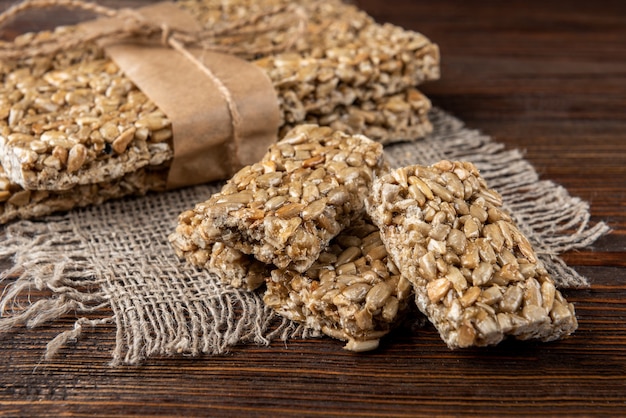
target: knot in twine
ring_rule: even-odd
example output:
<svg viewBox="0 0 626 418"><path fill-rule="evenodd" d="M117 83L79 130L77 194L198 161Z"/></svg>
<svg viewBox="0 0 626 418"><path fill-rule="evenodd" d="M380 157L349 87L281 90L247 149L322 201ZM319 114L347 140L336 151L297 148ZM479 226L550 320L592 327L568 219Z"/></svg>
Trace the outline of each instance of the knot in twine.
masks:
<svg viewBox="0 0 626 418"><path fill-rule="evenodd" d="M303 9L293 4L274 6L265 11L237 19L218 29L204 29L197 31L188 31L177 28L172 28L162 23L149 21L136 10L128 8L115 9L80 0L25 0L8 9L0 15L0 27L27 11L55 7L84 10L105 17L114 18L124 21L123 25L102 28L98 31L87 35L71 31L55 31L49 36L33 37L25 42L0 42L0 59L15 59L54 54L62 50L73 48L83 44L104 39L111 40L137 39L150 40L159 35L162 43L180 51L186 48L195 47L211 51L246 57L282 52L289 50L306 31L307 16ZM254 45L254 39L264 33L287 30L295 30L294 36L282 36L282 41L268 45Z"/></svg>

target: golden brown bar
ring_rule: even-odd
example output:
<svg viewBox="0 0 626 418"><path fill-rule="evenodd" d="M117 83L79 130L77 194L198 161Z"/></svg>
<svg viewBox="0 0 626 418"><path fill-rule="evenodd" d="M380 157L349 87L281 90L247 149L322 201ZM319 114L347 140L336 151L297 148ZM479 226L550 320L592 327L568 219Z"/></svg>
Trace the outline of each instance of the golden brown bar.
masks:
<svg viewBox="0 0 626 418"><path fill-rule="evenodd" d="M301 125L290 132L280 141L272 146L261 162L243 168L216 194L207 201L196 205L195 209L181 213L176 232L169 238L175 246L187 240L178 237L191 237L192 246L185 244L180 250L186 252L198 247L204 249L218 241L247 254L251 254L264 263L273 264L280 268L292 268L301 272L307 270L331 240L354 219L359 218L364 212L364 200L373 179L384 167L382 146L363 136L350 136L326 127L311 125Z"/></svg>
<svg viewBox="0 0 626 418"><path fill-rule="evenodd" d="M417 306L435 325L444 341L452 348L498 344L506 335L522 339L537 338L546 342L569 335L578 327L572 303L568 303L558 290L528 241L502 206L501 195L488 187L473 164L465 162L442 161L430 167L416 165L397 169L377 179L367 203L368 212L381 231L381 237L391 257L398 267L402 275L413 283Z"/></svg>

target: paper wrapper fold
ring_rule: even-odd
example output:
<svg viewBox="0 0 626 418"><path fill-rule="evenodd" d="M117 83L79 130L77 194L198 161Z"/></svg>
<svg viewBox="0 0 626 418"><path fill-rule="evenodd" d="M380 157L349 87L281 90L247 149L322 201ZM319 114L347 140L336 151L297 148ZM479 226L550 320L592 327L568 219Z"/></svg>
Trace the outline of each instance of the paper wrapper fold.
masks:
<svg viewBox="0 0 626 418"><path fill-rule="evenodd" d="M258 161L271 143L275 142L280 124L280 117L277 97L271 81L261 69L248 62L233 56L196 48L185 49L196 59L191 59L180 52L160 42L104 40L100 42L107 54L124 72L172 121L174 158L171 163L167 181L167 188L176 188L228 178L242 167ZM191 31L201 31L201 27L195 18L172 3L164 2L138 9L138 13L148 20L166 25L170 28ZM82 31L100 31L103 25L108 28L125 23L122 19L97 19L81 25Z"/></svg>

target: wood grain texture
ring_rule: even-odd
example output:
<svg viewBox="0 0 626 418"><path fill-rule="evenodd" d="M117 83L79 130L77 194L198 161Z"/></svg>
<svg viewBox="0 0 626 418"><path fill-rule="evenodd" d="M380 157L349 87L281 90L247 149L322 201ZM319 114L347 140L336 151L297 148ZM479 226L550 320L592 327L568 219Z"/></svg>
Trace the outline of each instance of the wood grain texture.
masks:
<svg viewBox="0 0 626 418"><path fill-rule="evenodd" d="M339 342L328 339L276 342L267 347L237 347L227 356L191 358L156 358L141 367L108 367L115 336L114 327L95 329L47 363L41 360L47 342L59 332L72 327L75 319L70 314L63 322L36 330L20 330L0 337L0 413L7 416L58 415L303 416L539 415L624 415L626 407L626 103L626 2L561 0L546 2L374 0L359 0L358 4L378 19L423 32L440 45L443 59L442 80L424 87L434 104L455 114L473 128L479 129L511 148L522 148L542 177L564 185L572 194L590 202L593 221L606 220L614 230L591 247L563 255L566 261L593 281L590 289L563 292L576 306L580 328L571 338L550 344L507 342L493 348L449 351L431 326L420 329L406 323L372 353L356 354L343 351ZM13 32L29 26L38 19L51 23L66 19L61 11L17 22ZM142 3L122 0L115 5ZM3 8L10 2L0 1Z"/></svg>

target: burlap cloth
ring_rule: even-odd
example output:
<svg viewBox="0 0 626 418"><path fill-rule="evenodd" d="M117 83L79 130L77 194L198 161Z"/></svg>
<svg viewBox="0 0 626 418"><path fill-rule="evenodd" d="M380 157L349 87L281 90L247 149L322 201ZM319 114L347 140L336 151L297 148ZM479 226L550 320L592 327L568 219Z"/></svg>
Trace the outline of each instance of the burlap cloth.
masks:
<svg viewBox="0 0 626 418"><path fill-rule="evenodd" d="M79 317L73 329L63 332L48 344L46 356L50 357L69 340L77 339L82 332L103 323L115 323L117 331L112 363L140 363L153 355L223 353L237 343L267 343L273 339L311 336L306 329L279 317L264 306L260 294L238 290L221 284L218 279L207 272L198 270L178 260L168 243L167 236L174 230L179 213L206 199L222 186L214 183L186 189L117 201L32 222L23 221L8 225L0 236L0 258L13 257L14 267L2 273L5 288L0 301L0 334L21 326L32 328L44 325L70 313ZM528 236L548 270L560 287L583 287L589 283L559 258L558 253L587 246L609 230L604 223L590 224L589 206L553 182L540 180L536 172L518 150L510 150L477 131L467 129L459 120L436 108L431 115L435 129L433 134L419 142L399 144L387 147L386 153L391 165L430 164L442 159L471 161L479 168L491 187L498 190L523 231ZM49 296L37 300L27 297L33 289L47 290Z"/></svg>

